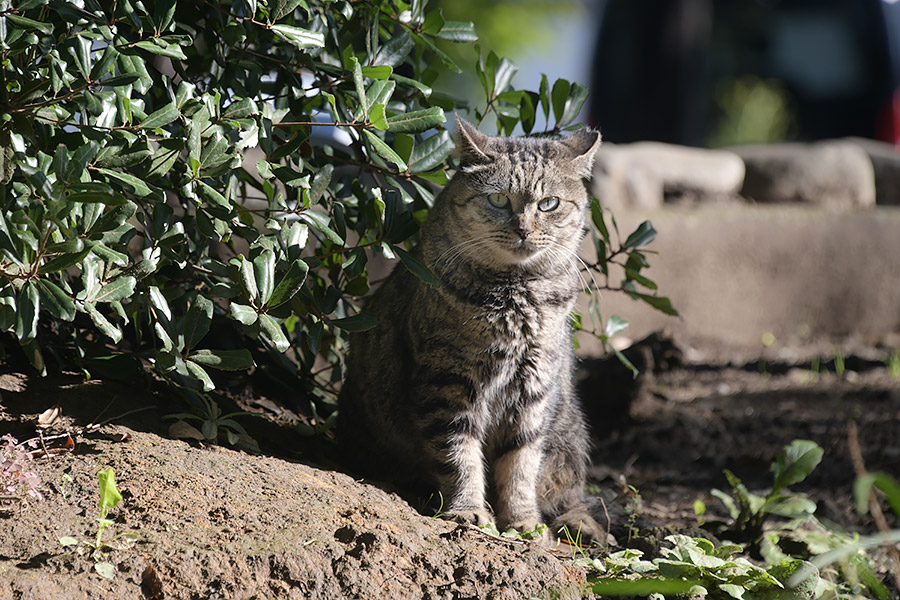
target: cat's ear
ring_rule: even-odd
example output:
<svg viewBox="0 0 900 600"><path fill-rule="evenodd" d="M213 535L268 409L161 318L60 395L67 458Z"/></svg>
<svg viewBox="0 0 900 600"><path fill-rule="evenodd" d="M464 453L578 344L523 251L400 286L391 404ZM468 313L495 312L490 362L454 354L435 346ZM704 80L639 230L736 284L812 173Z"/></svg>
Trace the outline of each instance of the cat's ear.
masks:
<svg viewBox="0 0 900 600"><path fill-rule="evenodd" d="M595 154L601 143L601 136L599 131L588 129L582 129L570 135L562 140L563 146L564 144L572 155L571 163L579 175L585 178L591 177Z"/></svg>
<svg viewBox="0 0 900 600"><path fill-rule="evenodd" d="M456 117L458 127L457 146L459 151L462 167L470 164L490 162L492 160L487 153L487 148L489 144L489 137L481 133L472 125L457 115Z"/></svg>

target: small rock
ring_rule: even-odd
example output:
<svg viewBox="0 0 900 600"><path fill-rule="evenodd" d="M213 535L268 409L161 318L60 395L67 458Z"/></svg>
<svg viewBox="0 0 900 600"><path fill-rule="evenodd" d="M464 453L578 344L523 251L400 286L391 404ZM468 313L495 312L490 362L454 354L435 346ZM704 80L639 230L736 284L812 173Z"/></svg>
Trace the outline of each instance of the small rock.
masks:
<svg viewBox="0 0 900 600"><path fill-rule="evenodd" d="M896 147L888 143L862 138L849 138L848 141L858 145L867 153L873 165L876 193L876 205L883 205L900 206L900 153Z"/></svg>
<svg viewBox="0 0 900 600"><path fill-rule="evenodd" d="M741 194L758 202L773 203L804 203L835 208L847 208L870 207L875 204L875 178L872 163L865 151L857 144L842 139L809 144L793 143L741 146L732 149L743 159L746 166L746 173Z"/></svg>
<svg viewBox="0 0 900 600"><path fill-rule="evenodd" d="M739 191L744 177L744 164L738 156L729 151L700 149L656 142L639 142L625 145L605 145L598 151L594 179L594 192L604 205L613 208L625 206L647 209L659 207L663 202L666 194L690 194L700 198L711 197L733 196Z"/></svg>

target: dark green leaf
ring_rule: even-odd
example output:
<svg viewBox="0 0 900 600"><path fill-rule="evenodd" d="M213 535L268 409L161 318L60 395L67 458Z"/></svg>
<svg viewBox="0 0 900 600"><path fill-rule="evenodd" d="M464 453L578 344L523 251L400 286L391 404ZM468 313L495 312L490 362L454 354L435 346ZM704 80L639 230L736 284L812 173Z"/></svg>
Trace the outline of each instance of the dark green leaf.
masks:
<svg viewBox="0 0 900 600"><path fill-rule="evenodd" d="M814 442L807 440L795 440L785 447L770 468L775 475L772 496L789 486L801 482L810 474L821 461L824 454L823 449Z"/></svg>
<svg viewBox="0 0 900 600"><path fill-rule="evenodd" d="M446 131L442 130L437 134L430 137L422 143L416 146L412 154L410 166L410 171L414 173L419 173L429 171L442 165L454 148L455 145L450 134Z"/></svg>
<svg viewBox="0 0 900 600"><path fill-rule="evenodd" d="M170 103L165 106L148 115L139 125L142 129L156 129L168 124L179 118L181 113L174 103Z"/></svg>
<svg viewBox="0 0 900 600"><path fill-rule="evenodd" d="M208 374L199 364L191 360L185 360L184 364L190 376L200 381L204 392L208 392L214 390L215 386ZM203 424L202 429L207 438L211 440L216 439L215 429L210 430L208 435L208 423L215 427L215 422L207 420Z"/></svg>
<svg viewBox="0 0 900 600"><path fill-rule="evenodd" d="M553 112L557 126L559 126L568 100L571 87L570 83L564 79L558 79L553 86L551 94Z"/></svg>
<svg viewBox="0 0 900 600"><path fill-rule="evenodd" d="M44 23L18 15L7 12L4 15L9 22L24 29L35 30L39 31L44 34L49 35L53 34L53 25L50 23Z"/></svg>
<svg viewBox="0 0 900 600"><path fill-rule="evenodd" d="M350 60L352 71L352 75L357 95L359 107L358 115L361 117L365 117L368 113L368 101L364 84L362 69L358 60L355 56L351 56Z"/></svg>
<svg viewBox="0 0 900 600"><path fill-rule="evenodd" d="M478 37L474 29L474 25L472 22L452 21L446 21L437 35L443 39L459 43L469 43L477 41Z"/></svg>
<svg viewBox="0 0 900 600"><path fill-rule="evenodd" d="M201 349L192 353L189 357L190 360L203 366L215 368L220 370L235 371L246 370L256 365L250 352L246 349L230 350L215 350Z"/></svg>
<svg viewBox="0 0 900 600"><path fill-rule="evenodd" d="M201 295L197 295L187 312L182 329L185 345L185 350L189 351L197 345L209 331L212 320L213 310L214 306L212 301Z"/></svg>
<svg viewBox="0 0 900 600"><path fill-rule="evenodd" d="M626 248L637 248L648 244L654 240L657 234L650 221L643 221L635 231L630 234L623 245Z"/></svg>
<svg viewBox="0 0 900 600"><path fill-rule="evenodd" d="M446 118L442 109L438 107L432 107L424 110L413 111L387 118L387 129L391 132L414 133L420 133L446 122Z"/></svg>
<svg viewBox="0 0 900 600"><path fill-rule="evenodd" d="M653 296L645 294L635 293L631 293L632 296L643 301L659 311L672 316L679 316L679 314L672 304L669 298L660 296Z"/></svg>
<svg viewBox="0 0 900 600"><path fill-rule="evenodd" d="M273 251L267 249L262 252L252 261L253 265L253 274L258 292L258 300L261 305L265 305L272 295L274 287L275 257Z"/></svg>
<svg viewBox="0 0 900 600"><path fill-rule="evenodd" d="M419 257L397 246L395 246L391 249L398 255L405 266L420 279L432 287L436 288L441 285L441 281L425 264Z"/></svg>
<svg viewBox="0 0 900 600"><path fill-rule="evenodd" d="M339 328L352 332L368 330L374 328L377 324L377 319L373 316L362 313L349 317L331 320L330 324Z"/></svg>
<svg viewBox="0 0 900 600"><path fill-rule="evenodd" d="M123 276L103 285L98 291L96 295L88 300L95 303L120 301L130 297L134 292L136 285L136 279L132 276Z"/></svg>
<svg viewBox="0 0 900 600"><path fill-rule="evenodd" d="M252 325L257 321L259 315L254 308L244 305L232 302L229 307L229 312L234 319L247 326Z"/></svg>
<svg viewBox="0 0 900 600"><path fill-rule="evenodd" d="M395 67L404 61L413 47L413 41L408 31L404 30L380 46L373 60L373 64L378 65L385 65Z"/></svg>
<svg viewBox="0 0 900 600"><path fill-rule="evenodd" d="M561 116L557 121L557 126L563 127L568 125L577 118L588 95L588 89L583 85L577 82L572 84L567 98L565 102L564 109Z"/></svg>
<svg viewBox="0 0 900 600"><path fill-rule="evenodd" d="M307 273L309 268L306 262L301 259L296 259L290 266L280 282L268 299L267 306L272 307L276 307L290 300L302 287L306 279Z"/></svg>
<svg viewBox="0 0 900 600"><path fill-rule="evenodd" d="M318 48L323 48L325 44L324 34L293 26L283 25L273 25L271 29L279 36L299 49Z"/></svg>
<svg viewBox="0 0 900 600"><path fill-rule="evenodd" d="M76 202L97 202L112 206L121 205L126 202L125 198L114 190L108 183L100 182L86 182L84 183L75 183L69 186L68 191L66 196L69 201Z"/></svg>
<svg viewBox="0 0 900 600"><path fill-rule="evenodd" d="M37 334L37 327L40 309L40 299L39 292L36 285L30 281L27 281L22 288L16 299L16 318L15 333L20 342L26 342L33 339Z"/></svg>
<svg viewBox="0 0 900 600"><path fill-rule="evenodd" d="M260 329L265 338L271 343L278 352L284 352L290 347L290 343L285 335L281 325L272 317L266 314L259 314Z"/></svg>
<svg viewBox="0 0 900 600"><path fill-rule="evenodd" d="M122 330L112 323L101 313L98 310L93 303L85 302L84 307L95 326L105 335L111 339L115 343L119 343L123 336Z"/></svg>
<svg viewBox="0 0 900 600"><path fill-rule="evenodd" d="M169 44L159 39L158 37L151 41L140 41L134 44L136 48L140 48L154 54L185 61L186 57L181 49L177 44Z"/></svg>
<svg viewBox="0 0 900 600"><path fill-rule="evenodd" d="M366 138L371 144L375 151L383 158L393 163L398 167L399 171L407 171L407 164L397 155L395 151L388 146L384 141L375 134L368 130L364 130L363 132Z"/></svg>
<svg viewBox="0 0 900 600"><path fill-rule="evenodd" d="M42 306L47 309L53 317L66 321L72 321L75 316L75 304L71 296L54 283L48 280L39 280L37 284Z"/></svg>
<svg viewBox="0 0 900 600"><path fill-rule="evenodd" d="M378 66L370 66L362 67L361 71L364 76L374 80L386 80L389 78L393 71L392 67L385 65L380 65Z"/></svg>

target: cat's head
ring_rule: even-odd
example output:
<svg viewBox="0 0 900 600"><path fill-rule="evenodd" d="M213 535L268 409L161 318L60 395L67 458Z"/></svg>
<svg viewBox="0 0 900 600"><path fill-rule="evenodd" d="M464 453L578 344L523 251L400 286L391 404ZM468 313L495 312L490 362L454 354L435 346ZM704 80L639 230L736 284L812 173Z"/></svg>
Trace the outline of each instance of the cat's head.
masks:
<svg viewBox="0 0 900 600"><path fill-rule="evenodd" d="M595 153L600 143L600 133L592 130L578 131L562 139L493 137L482 134L470 124L458 118L459 130L457 143L461 167L444 193L447 213L442 219L448 244L439 263L464 259L495 268L516 265L526 265L545 260L570 261L577 251L584 232L585 214L589 198L583 179L590 177ZM436 264L439 269L446 265Z"/></svg>

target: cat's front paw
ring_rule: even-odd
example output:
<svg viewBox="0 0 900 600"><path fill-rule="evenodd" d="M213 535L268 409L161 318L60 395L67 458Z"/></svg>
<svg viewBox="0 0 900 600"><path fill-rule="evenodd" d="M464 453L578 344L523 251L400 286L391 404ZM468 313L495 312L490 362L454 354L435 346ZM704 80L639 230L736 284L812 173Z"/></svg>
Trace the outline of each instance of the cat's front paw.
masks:
<svg viewBox="0 0 900 600"><path fill-rule="evenodd" d="M441 518L463 524L467 524L477 526L482 526L487 524L493 522L493 518L490 512L485 509L462 509L464 510L449 511L441 515Z"/></svg>

